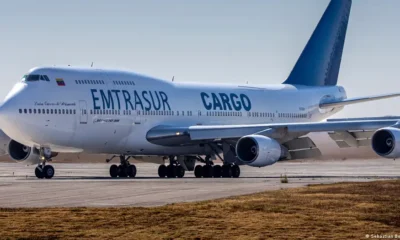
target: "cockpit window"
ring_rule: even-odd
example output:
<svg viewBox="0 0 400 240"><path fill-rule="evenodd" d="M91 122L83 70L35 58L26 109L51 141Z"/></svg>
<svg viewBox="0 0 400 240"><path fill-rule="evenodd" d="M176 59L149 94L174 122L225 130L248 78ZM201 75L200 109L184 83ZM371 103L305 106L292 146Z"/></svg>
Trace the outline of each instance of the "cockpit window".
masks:
<svg viewBox="0 0 400 240"><path fill-rule="evenodd" d="M38 75L32 74L34 75L25 75L22 79L22 81L32 82L35 81L40 81L38 80L45 81L50 81L50 80L47 75Z"/></svg>
<svg viewBox="0 0 400 240"><path fill-rule="evenodd" d="M40 75L28 75L26 79L26 81L39 81Z"/></svg>

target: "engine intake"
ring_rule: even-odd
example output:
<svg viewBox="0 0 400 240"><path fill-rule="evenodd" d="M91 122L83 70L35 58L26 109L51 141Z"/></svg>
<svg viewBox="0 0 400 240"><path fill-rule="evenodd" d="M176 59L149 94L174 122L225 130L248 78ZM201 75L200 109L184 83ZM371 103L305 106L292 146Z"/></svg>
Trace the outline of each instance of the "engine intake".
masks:
<svg viewBox="0 0 400 240"><path fill-rule="evenodd" d="M40 155L38 150L34 148L28 147L14 140L11 140L8 145L8 152L10 156L14 161L30 165L37 164L39 163L40 159L39 157Z"/></svg>
<svg viewBox="0 0 400 240"><path fill-rule="evenodd" d="M372 137L372 147L375 152L380 156L387 158L396 158L400 157L400 129L395 128L391 127L386 127L388 128L383 128L376 131Z"/></svg>
<svg viewBox="0 0 400 240"><path fill-rule="evenodd" d="M236 154L240 161L247 165L257 167L262 167L274 164L283 157L283 150L280 144L275 140L268 137L263 136L259 135L249 135L243 137L239 139L236 145Z"/></svg>

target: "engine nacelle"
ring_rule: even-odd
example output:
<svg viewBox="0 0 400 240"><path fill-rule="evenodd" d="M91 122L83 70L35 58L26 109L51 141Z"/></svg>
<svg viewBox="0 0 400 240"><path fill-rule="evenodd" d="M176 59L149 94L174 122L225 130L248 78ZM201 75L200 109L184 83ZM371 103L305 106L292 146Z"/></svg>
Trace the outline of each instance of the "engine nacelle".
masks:
<svg viewBox="0 0 400 240"><path fill-rule="evenodd" d="M39 152L36 148L28 147L14 140L11 140L8 145L8 153L11 158L16 162L25 164L30 165L38 164L40 160L40 154Z"/></svg>
<svg viewBox="0 0 400 240"><path fill-rule="evenodd" d="M239 160L243 162L244 164L255 167L262 167L274 164L283 157L283 150L280 144L275 140L268 137L263 136L259 135L249 135L243 137L239 139L236 145L236 154Z"/></svg>
<svg viewBox="0 0 400 240"><path fill-rule="evenodd" d="M376 153L380 156L387 158L396 158L400 157L400 129L392 127L386 127L388 128L383 128L376 131L372 137L372 147L375 152Z"/></svg>

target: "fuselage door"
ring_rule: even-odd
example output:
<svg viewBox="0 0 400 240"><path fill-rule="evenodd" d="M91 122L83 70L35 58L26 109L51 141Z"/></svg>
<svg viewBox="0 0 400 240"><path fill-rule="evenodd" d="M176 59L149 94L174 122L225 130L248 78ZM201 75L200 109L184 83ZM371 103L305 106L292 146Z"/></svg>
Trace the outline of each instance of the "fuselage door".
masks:
<svg viewBox="0 0 400 240"><path fill-rule="evenodd" d="M79 101L80 115L80 124L87 124L88 119L87 108L86 101L81 100Z"/></svg>
<svg viewBox="0 0 400 240"><path fill-rule="evenodd" d="M141 124L141 118L140 114L137 110L133 110L134 125Z"/></svg>

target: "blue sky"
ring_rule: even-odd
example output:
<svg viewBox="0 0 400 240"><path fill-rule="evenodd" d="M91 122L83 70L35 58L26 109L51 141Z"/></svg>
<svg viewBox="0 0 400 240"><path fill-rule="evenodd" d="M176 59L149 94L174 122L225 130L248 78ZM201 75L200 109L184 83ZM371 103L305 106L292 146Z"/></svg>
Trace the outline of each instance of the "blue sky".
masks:
<svg viewBox="0 0 400 240"><path fill-rule="evenodd" d="M139 1L131 0L88 0L84 1L76 0L63 1L45 0L32 1L28 0L3 1L0 10L0 54L1 80L0 97L3 99L14 83L32 67L46 65L59 65L90 66L92 61L98 67L128 69L137 72L169 80L174 76L176 81L241 83L262 84L278 84L285 80L329 2L329 0L259 0L241 1L203 0L199 1L179 0L158 1L154 0ZM353 4L339 79L339 84L345 87L350 97L354 97L392 92L400 92L399 84L400 54L400 13L400 0L353 0ZM400 115L400 98L346 107L337 117Z"/></svg>

